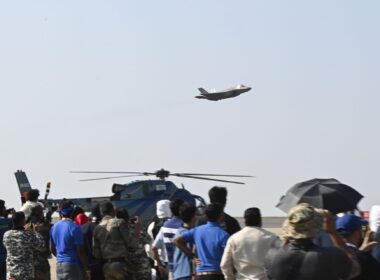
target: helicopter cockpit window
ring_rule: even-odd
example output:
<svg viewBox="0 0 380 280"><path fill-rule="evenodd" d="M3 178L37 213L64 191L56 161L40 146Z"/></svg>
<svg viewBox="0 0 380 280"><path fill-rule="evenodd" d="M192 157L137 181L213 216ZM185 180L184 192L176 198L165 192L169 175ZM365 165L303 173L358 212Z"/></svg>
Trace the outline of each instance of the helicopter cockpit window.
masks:
<svg viewBox="0 0 380 280"><path fill-rule="evenodd" d="M125 187L125 185L118 184L114 184L112 187L112 192L116 194L116 193L120 193L120 192L124 191Z"/></svg>

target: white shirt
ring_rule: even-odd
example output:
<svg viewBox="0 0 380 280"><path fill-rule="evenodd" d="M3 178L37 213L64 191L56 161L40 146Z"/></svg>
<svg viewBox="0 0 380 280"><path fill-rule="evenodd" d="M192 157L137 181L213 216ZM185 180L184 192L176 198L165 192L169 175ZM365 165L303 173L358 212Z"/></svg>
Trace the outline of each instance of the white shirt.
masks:
<svg viewBox="0 0 380 280"><path fill-rule="evenodd" d="M25 215L25 219L27 220L31 214L32 208L38 206L42 206L40 207L44 208L44 205L40 202L26 201L22 206L20 210L22 213L23 211Z"/></svg>
<svg viewBox="0 0 380 280"><path fill-rule="evenodd" d="M158 250L161 261L168 263L168 259L167 255L166 248L164 245L164 238L162 228L162 226L159 232L156 237L156 238L153 242L152 246L153 248L157 248Z"/></svg>
<svg viewBox="0 0 380 280"><path fill-rule="evenodd" d="M269 249L281 247L282 242L275 234L258 227L251 227L247 226L230 237L225 248L221 263L221 268L226 280L268 280L264 268L264 259Z"/></svg>

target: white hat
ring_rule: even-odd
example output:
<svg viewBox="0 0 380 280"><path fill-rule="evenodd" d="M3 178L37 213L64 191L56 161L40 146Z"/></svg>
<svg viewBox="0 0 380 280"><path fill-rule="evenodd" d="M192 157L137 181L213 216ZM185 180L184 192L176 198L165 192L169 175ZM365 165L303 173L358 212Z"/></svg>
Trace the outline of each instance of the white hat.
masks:
<svg viewBox="0 0 380 280"><path fill-rule="evenodd" d="M170 201L168 200L161 200L157 202L156 207L156 214L158 218L167 218L172 216L172 214L170 208Z"/></svg>

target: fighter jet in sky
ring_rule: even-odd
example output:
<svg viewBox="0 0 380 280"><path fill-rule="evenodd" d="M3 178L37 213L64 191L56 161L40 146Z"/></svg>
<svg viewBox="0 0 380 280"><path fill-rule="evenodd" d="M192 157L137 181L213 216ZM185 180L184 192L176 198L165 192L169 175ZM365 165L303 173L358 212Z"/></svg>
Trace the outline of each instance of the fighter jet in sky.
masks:
<svg viewBox="0 0 380 280"><path fill-rule="evenodd" d="M214 101L217 101L222 99L231 98L235 97L245 92L247 92L252 89L251 88L241 84L240 84L235 87L224 90L218 91L214 90L209 92L202 88L198 88L201 93L201 95L195 96L195 98L202 99L206 99Z"/></svg>

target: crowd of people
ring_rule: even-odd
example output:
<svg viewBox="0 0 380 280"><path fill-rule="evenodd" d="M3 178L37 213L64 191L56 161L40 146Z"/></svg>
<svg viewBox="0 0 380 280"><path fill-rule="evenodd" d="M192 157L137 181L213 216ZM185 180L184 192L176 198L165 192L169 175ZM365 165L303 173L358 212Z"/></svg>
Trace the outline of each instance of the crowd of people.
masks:
<svg viewBox="0 0 380 280"><path fill-rule="evenodd" d="M0 201L0 280L50 280L51 274L49 260L53 254L56 259L56 280L130 280L197 280L253 280L337 280L341 279L372 280L380 279L380 245L377 241L380 235L380 206L371 211L371 230L368 225L368 221L352 213L346 213L336 216L327 210L317 209L308 204L300 204L291 209L282 226L283 235L279 236L263 228L260 209L253 207L246 209L244 213L245 226L241 228L237 220L224 212L227 201L227 190L223 187L214 187L209 190L210 202L200 214L196 207L178 199L157 201L157 214L147 229L143 228L139 217L130 217L127 209L116 209L110 201L95 205L89 215L69 200L63 199L59 206L59 221L52 223L50 215L46 215L44 205L38 202L38 189L29 191L26 202L18 212L6 208L4 200Z"/></svg>

